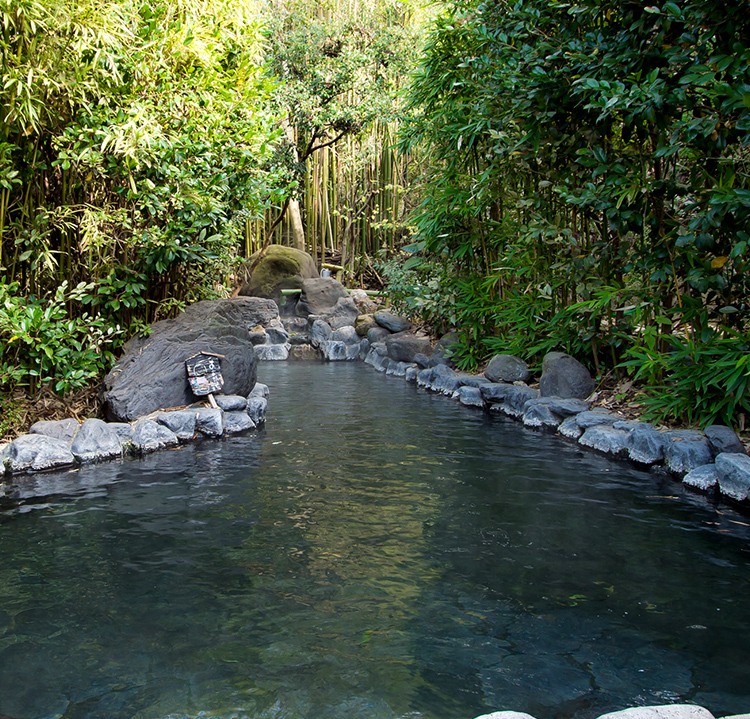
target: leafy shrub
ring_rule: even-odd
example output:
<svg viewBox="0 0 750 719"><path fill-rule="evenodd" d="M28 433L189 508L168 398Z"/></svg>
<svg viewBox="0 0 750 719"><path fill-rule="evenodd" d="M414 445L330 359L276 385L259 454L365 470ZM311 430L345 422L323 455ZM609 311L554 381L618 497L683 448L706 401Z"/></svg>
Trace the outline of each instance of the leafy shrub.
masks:
<svg viewBox="0 0 750 719"><path fill-rule="evenodd" d="M82 283L69 292L65 281L53 295L42 299L24 298L18 295L18 283L0 284L0 386L26 386L33 390L43 384L52 382L56 392L63 393L83 387L110 367L114 360L113 350L121 343L123 331L119 326L112 326L101 318L92 318L85 312L79 317L71 317L67 305L91 295L92 287Z"/></svg>
<svg viewBox="0 0 750 719"><path fill-rule="evenodd" d="M676 420L706 426L719 421L731 426L740 412L750 416L750 336L734 332L716 333L707 341L659 333L655 328L647 328L642 343L628 350L628 359L621 365L634 371L635 379L647 380L653 386L643 400L647 418L655 420Z"/></svg>

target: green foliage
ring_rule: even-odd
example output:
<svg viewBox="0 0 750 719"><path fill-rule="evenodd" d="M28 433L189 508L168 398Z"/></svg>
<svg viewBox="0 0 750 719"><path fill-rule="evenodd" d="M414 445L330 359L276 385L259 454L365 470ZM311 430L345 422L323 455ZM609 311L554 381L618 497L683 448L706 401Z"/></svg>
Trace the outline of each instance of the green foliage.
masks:
<svg viewBox="0 0 750 719"><path fill-rule="evenodd" d="M656 420L683 420L704 425L719 423L730 425L740 412L750 416L750 339L737 333L717 334L705 342L697 342L692 339L669 335L660 337L656 332L646 332L641 345L632 347L628 352L629 359L622 364L635 370L635 377L651 380L653 391L644 397L646 417ZM659 349L659 338L665 341L667 352Z"/></svg>
<svg viewBox="0 0 750 719"><path fill-rule="evenodd" d="M533 360L549 348L566 349L601 373L617 368L642 331L660 331L662 345L672 337L658 318L667 316L676 337L689 333L698 353L729 350L731 343L712 340L710 331L748 337L748 233L750 182L747 160L750 132L750 17L743 6L710 1L645 5L622 0L583 0L573 5L552 0L488 2L465 0L449 4L436 22L409 91L411 119L401 139L401 148L425 147L434 161L422 180L424 200L413 220L426 255L446 265L446 293L453 297L459 327L464 327L469 364L495 351L513 351ZM702 421L714 410L704 408L684 416ZM665 375L677 379L682 368L676 366Z"/></svg>
<svg viewBox="0 0 750 719"><path fill-rule="evenodd" d="M92 0L83 4L69 0L40 0L26 3L0 3L0 14L5 30L0 41L0 62L6 81L0 92L3 111L0 123L0 261L9 280L18 282L20 291L41 295L66 280L72 283L95 281L100 302L90 304L96 313L126 325L136 317L151 317L165 299L193 300L212 295L216 284L224 284L231 272L247 219L259 216L283 195L282 175L270 163L280 131L268 104L273 85L263 73L263 23L252 1L206 0L199 3L161 2L135 7L126 0Z"/></svg>
<svg viewBox="0 0 750 719"><path fill-rule="evenodd" d="M55 391L62 394L84 386L111 366L114 361L113 351L119 346L123 332L118 326L113 327L101 318L92 318L86 313L76 317L70 317L66 304L80 300L91 292L92 286L83 283L69 292L65 282L50 297L40 299L17 296L18 283L0 284L0 384L26 386L32 389L48 382L53 384Z"/></svg>

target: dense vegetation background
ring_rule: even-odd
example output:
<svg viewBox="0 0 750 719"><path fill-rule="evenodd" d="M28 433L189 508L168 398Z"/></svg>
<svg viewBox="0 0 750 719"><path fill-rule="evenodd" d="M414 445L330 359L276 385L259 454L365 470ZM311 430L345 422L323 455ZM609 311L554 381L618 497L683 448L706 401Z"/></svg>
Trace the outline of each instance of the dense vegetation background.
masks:
<svg viewBox="0 0 750 719"><path fill-rule="evenodd" d="M750 18L743 3L529 0L525 2L464 0L429 6L395 0L274 1L238 0L0 0L0 384L6 389L73 391L97 380L127 336L192 301L229 294L245 257L271 240L304 247L322 262L340 264L348 281L384 276L394 301L440 331L457 326L463 335L455 356L462 367L474 367L495 352L512 352L535 364L551 348L573 353L604 379L634 379L647 388L646 403L655 416L704 423L718 419L742 427L750 410L747 258L750 191L746 158L750 141Z"/></svg>

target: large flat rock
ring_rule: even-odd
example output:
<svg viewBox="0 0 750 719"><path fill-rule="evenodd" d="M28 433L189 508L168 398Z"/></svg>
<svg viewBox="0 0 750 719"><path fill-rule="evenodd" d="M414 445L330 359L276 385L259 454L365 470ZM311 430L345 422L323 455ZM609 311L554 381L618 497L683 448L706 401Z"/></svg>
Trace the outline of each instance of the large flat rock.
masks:
<svg viewBox="0 0 750 719"><path fill-rule="evenodd" d="M175 319L153 323L149 336L132 338L125 346L123 355L104 380L100 395L108 419L116 421L131 421L158 410L188 405L196 400L188 384L185 360L199 352L210 352L222 355L221 372L224 379L223 393L247 396L256 383L256 356L249 329L260 324L267 324L278 317L278 309L273 301L260 298L239 297L230 299L195 303Z"/></svg>

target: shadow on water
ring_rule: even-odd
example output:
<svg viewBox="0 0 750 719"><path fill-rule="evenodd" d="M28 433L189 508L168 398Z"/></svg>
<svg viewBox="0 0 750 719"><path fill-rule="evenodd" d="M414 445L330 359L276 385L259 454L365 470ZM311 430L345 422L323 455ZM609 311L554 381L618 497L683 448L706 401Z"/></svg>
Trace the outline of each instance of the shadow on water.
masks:
<svg viewBox="0 0 750 719"><path fill-rule="evenodd" d="M19 479L0 508L0 710L23 719L184 719L191 717L314 719L466 719L500 708L527 711L539 717L590 717L627 705L684 701L703 704L719 715L750 708L750 607L745 600L750 579L749 520L731 509L683 491L678 483L584 451L564 440L459 406L359 365L266 363L259 378L272 388L268 425L262 433L203 442L146 457Z"/></svg>

